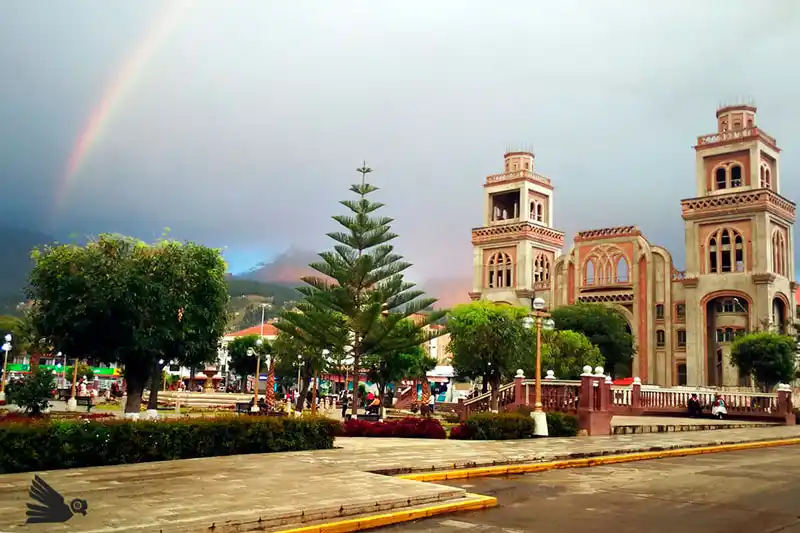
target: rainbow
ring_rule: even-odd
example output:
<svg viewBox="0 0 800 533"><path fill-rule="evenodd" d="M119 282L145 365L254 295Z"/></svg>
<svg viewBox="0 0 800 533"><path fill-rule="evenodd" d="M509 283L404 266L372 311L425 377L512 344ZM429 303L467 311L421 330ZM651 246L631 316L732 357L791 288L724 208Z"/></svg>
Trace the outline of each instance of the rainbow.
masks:
<svg viewBox="0 0 800 533"><path fill-rule="evenodd" d="M148 64L167 38L177 28L190 4L190 0L173 0L155 19L150 30L125 59L105 89L100 100L94 107L89 117L77 138L70 153L65 170L56 189L55 210L56 215L66 203L68 194L81 168L92 149L98 142L109 123L111 118L135 83L141 76Z"/></svg>

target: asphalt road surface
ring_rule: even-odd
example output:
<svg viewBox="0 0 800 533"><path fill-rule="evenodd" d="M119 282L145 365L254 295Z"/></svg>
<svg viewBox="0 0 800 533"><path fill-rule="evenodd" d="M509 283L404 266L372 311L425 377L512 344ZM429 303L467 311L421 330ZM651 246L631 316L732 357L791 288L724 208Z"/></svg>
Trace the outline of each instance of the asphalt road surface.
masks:
<svg viewBox="0 0 800 533"><path fill-rule="evenodd" d="M498 497L498 507L489 510L448 515L387 527L380 531L402 533L500 532L507 533L532 532L586 533L800 533L800 445L689 457L637 462L620 465L555 471L502 478L482 478L448 483L475 493Z"/></svg>

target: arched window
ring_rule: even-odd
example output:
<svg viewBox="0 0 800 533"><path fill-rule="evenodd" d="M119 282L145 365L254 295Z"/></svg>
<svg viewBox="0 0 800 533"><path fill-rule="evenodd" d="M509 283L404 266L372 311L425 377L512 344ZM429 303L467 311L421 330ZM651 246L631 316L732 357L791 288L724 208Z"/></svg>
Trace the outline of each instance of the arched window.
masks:
<svg viewBox="0 0 800 533"><path fill-rule="evenodd" d="M656 304L655 309L656 315L656 319L664 319L664 305L662 304Z"/></svg>
<svg viewBox="0 0 800 533"><path fill-rule="evenodd" d="M783 234L778 228L773 232L772 243L773 273L785 276L787 271L786 250L786 242Z"/></svg>
<svg viewBox="0 0 800 533"><path fill-rule="evenodd" d="M629 271L628 264L624 256L620 256L616 263L616 283L625 283L629 282Z"/></svg>
<svg viewBox="0 0 800 533"><path fill-rule="evenodd" d="M543 221L543 205L539 202L536 207L536 221L541 222Z"/></svg>
<svg viewBox="0 0 800 533"><path fill-rule="evenodd" d="M715 170L715 190L724 189L727 187L727 173L725 168L720 167Z"/></svg>
<svg viewBox="0 0 800 533"><path fill-rule="evenodd" d="M708 255L709 259L708 270L711 273L745 272L745 250L743 238L740 233L733 229L727 228L723 228L712 234L709 239L708 244Z"/></svg>
<svg viewBox="0 0 800 533"><path fill-rule="evenodd" d="M665 346L665 331L660 329L656 331L656 346L661 347Z"/></svg>
<svg viewBox="0 0 800 533"><path fill-rule="evenodd" d="M730 170L731 174L731 188L741 187L743 183L742 182L742 167L738 164L732 166Z"/></svg>
<svg viewBox="0 0 800 533"><path fill-rule="evenodd" d="M533 278L534 282L539 282L548 281L550 278L550 261L548 256L544 254L539 254L534 261Z"/></svg>
<svg viewBox="0 0 800 533"><path fill-rule="evenodd" d="M712 274L718 272L717 255L717 244L716 237L712 237L709 241L709 261L710 265L709 270Z"/></svg>
<svg viewBox="0 0 800 533"><path fill-rule="evenodd" d="M760 187L762 188L771 189L771 183L770 168L766 164L762 164L760 168Z"/></svg>
<svg viewBox="0 0 800 533"><path fill-rule="evenodd" d="M595 280L595 269L594 260L590 259L586 261L584 268L584 281L586 285L590 285L594 284Z"/></svg>
<svg viewBox="0 0 800 533"><path fill-rule="evenodd" d="M500 288L512 286L512 279L513 263L509 254L502 252L496 252L490 258L487 264L487 284L489 288Z"/></svg>

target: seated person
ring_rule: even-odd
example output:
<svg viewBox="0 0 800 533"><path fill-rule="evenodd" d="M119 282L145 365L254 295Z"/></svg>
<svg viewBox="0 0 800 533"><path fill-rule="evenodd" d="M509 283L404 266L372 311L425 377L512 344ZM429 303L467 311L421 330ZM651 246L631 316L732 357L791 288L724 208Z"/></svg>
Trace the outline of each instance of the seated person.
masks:
<svg viewBox="0 0 800 533"><path fill-rule="evenodd" d="M378 414L381 404L380 400L377 396L373 396L372 401L367 405L366 410L367 414Z"/></svg>
<svg viewBox="0 0 800 533"><path fill-rule="evenodd" d="M699 417L702 413L702 408L698 399L697 394L692 394L690 399L688 401L688 413L690 417Z"/></svg>

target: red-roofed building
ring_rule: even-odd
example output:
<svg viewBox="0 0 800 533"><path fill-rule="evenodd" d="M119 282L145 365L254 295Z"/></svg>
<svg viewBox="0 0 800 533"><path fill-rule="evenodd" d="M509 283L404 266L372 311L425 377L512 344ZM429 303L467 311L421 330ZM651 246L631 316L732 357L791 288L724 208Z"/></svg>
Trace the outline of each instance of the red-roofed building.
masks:
<svg viewBox="0 0 800 533"><path fill-rule="evenodd" d="M229 342L238 337L253 335L262 335L262 326L260 324L242 330L227 334L223 337L223 344ZM263 336L268 340L272 340L278 336L279 330L273 325L269 323L265 323L263 326Z"/></svg>

